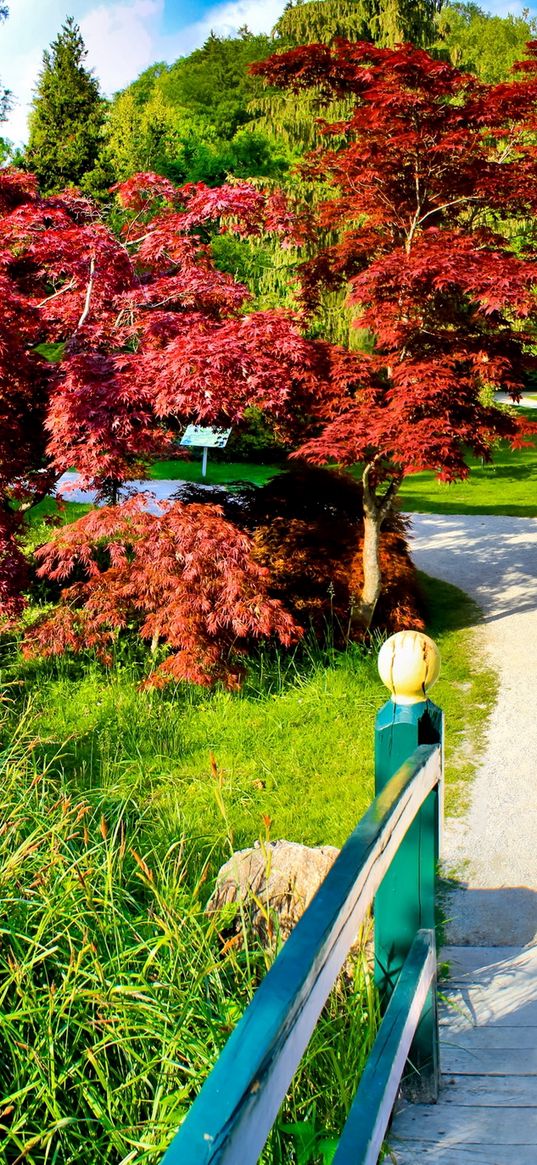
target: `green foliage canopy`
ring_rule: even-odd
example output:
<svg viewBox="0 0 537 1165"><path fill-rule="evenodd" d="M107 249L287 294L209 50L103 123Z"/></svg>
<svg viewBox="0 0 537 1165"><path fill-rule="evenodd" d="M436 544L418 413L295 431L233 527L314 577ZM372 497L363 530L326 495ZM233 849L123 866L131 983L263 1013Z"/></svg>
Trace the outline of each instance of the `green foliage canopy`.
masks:
<svg viewBox="0 0 537 1165"><path fill-rule="evenodd" d="M352 40L371 40L381 45L392 46L399 42L409 41L420 46L429 46L435 39L435 15L442 5L442 0L290 0L275 28L276 35L289 47L307 43L327 43L336 37Z"/></svg>
<svg viewBox="0 0 537 1165"><path fill-rule="evenodd" d="M201 181L217 186L230 174L239 177L279 177L290 163L286 153L270 134L257 128L252 132L244 128L252 119L250 102L263 85L248 73L248 65L269 55L275 48L274 42L268 36L255 36L243 28L236 38L220 38L212 34L202 48L168 66L163 63L154 64L113 100L107 123L107 147L109 159L118 179L125 179L137 171L151 169L177 182Z"/></svg>
<svg viewBox="0 0 537 1165"><path fill-rule="evenodd" d="M537 21L531 17L527 9L520 15L509 14L504 17L489 14L474 3L455 3L446 5L437 18L438 38L435 47L440 54L447 56L452 64L465 71L475 73L486 83L495 84L507 78L515 61L523 58L526 43L537 36Z"/></svg>

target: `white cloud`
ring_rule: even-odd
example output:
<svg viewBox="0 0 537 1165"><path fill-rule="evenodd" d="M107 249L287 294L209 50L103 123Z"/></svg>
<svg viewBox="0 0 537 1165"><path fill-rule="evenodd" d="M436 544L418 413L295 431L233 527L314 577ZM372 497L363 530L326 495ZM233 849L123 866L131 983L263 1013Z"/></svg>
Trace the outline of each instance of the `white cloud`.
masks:
<svg viewBox="0 0 537 1165"><path fill-rule="evenodd" d="M529 10L531 16L536 16L535 9L530 6L525 0L521 1L517 0L488 0L488 3L483 5L485 11L493 15L504 17L510 14L517 16L521 16Z"/></svg>
<svg viewBox="0 0 537 1165"><path fill-rule="evenodd" d="M230 0L230 2L219 4L207 10L202 19L184 28L176 39L190 46L186 49L182 48L183 53L203 44L210 32L220 35L233 35L240 27L247 25L252 33L269 33L282 13L285 5L285 0L264 0L260 4L259 0Z"/></svg>
<svg viewBox="0 0 537 1165"><path fill-rule="evenodd" d="M154 61L155 44L158 38L158 26L164 10L164 0L134 0L130 3L108 4L103 3L89 12L79 23L88 53L88 59L100 80L103 91L108 94L112 93L123 87Z"/></svg>

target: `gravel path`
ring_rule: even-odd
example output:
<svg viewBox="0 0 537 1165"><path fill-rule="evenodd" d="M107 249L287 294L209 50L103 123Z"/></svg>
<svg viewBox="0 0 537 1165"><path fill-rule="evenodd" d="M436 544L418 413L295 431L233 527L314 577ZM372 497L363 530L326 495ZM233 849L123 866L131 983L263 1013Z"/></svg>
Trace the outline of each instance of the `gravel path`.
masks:
<svg viewBox="0 0 537 1165"><path fill-rule="evenodd" d="M479 515L460 516L412 515L412 554L418 567L463 589L478 602L486 620L476 630L501 680L499 698L490 720L485 753L474 783L470 808L464 820L449 820L446 827L444 855L445 869L457 871L466 888L453 893L449 906L448 942L464 945L525 945L537 940L537 520Z"/></svg>

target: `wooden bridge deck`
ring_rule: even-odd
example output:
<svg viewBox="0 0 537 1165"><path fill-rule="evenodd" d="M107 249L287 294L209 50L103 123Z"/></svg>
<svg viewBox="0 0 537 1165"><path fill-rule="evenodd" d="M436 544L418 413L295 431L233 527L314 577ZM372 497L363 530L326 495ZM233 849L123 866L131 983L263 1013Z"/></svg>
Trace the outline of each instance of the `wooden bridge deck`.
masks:
<svg viewBox="0 0 537 1165"><path fill-rule="evenodd" d="M492 947L482 948L447 947L442 955L451 966L451 977L442 992L440 1040L442 1083L438 1105L403 1105L394 1120L388 1142L398 1165L537 1165L537 948Z"/></svg>

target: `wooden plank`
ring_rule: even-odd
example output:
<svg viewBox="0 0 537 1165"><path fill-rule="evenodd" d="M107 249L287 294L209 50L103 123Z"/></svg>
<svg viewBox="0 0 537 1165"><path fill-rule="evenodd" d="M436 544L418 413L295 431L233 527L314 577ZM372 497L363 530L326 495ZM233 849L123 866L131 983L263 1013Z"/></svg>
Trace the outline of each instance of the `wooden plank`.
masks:
<svg viewBox="0 0 537 1165"><path fill-rule="evenodd" d="M438 1106L410 1106L396 1116L390 1140L398 1165L537 1165L537 950L533 948L502 948L448 948L440 955L451 963L451 977L441 989L447 998L442 1002L440 1034L442 1082Z"/></svg>
<svg viewBox="0 0 537 1165"><path fill-rule="evenodd" d="M516 1050L512 1049L500 1051L484 1048L462 1048L452 1045L448 1047L444 1046L441 1053L441 1071L448 1074L504 1076L537 1076L537 1049Z"/></svg>
<svg viewBox="0 0 537 1165"><path fill-rule="evenodd" d="M535 1108L537 1104L537 1088L535 1077L505 1076L468 1076L446 1075L441 1078L440 1103L445 1104L453 1103L468 1107L490 1106L499 1107Z"/></svg>
<svg viewBox="0 0 537 1165"><path fill-rule="evenodd" d="M497 1026L493 1025L479 1026L456 1026L456 1021L453 1026L447 1029L443 1028L441 1035L441 1048L447 1051L453 1048L471 1051L479 1049L486 1049L497 1051L533 1049L537 1048L537 1027Z"/></svg>
<svg viewBox="0 0 537 1165"><path fill-rule="evenodd" d="M376 1165L395 1101L408 1054L430 987L436 976L436 958L434 931L420 930L414 941L383 1019L373 1048L366 1065L334 1158L333 1165L354 1165L358 1161L363 1165Z"/></svg>
<svg viewBox="0 0 537 1165"><path fill-rule="evenodd" d="M426 797L437 784L442 770L439 746L420 746L406 764L391 778L354 831L245 1012L163 1160L163 1165L249 1165L256 1162L320 1013L368 909L370 903L400 843Z"/></svg>
<svg viewBox="0 0 537 1165"><path fill-rule="evenodd" d="M537 1028L537 1000L526 1000L523 985L519 987L516 983L501 990L484 991L476 987L469 991L456 989L450 992L441 1003L439 1009L439 1022L441 1034L445 1027L455 1031L471 1026L493 1024L497 1027L530 1027Z"/></svg>
<svg viewBox="0 0 537 1165"><path fill-rule="evenodd" d="M416 1141L405 1145L392 1139L389 1143L395 1154L397 1165L536 1165L536 1155L534 1146L496 1146L492 1155L490 1146L471 1145L451 1147Z"/></svg>
<svg viewBox="0 0 537 1165"><path fill-rule="evenodd" d="M537 947L443 947L439 956L441 962L447 962L449 969L447 985L459 983L463 979L467 981L476 978L481 982L485 982L502 971L526 971L531 975L537 971Z"/></svg>
<svg viewBox="0 0 537 1165"><path fill-rule="evenodd" d="M537 1147L537 1109L519 1108L503 1108L499 1111L492 1107L478 1107L471 1109L465 1106L439 1104L433 1105L409 1105L398 1114L396 1136L398 1142L412 1141L431 1142L452 1147L468 1144L483 1146L530 1145Z"/></svg>

